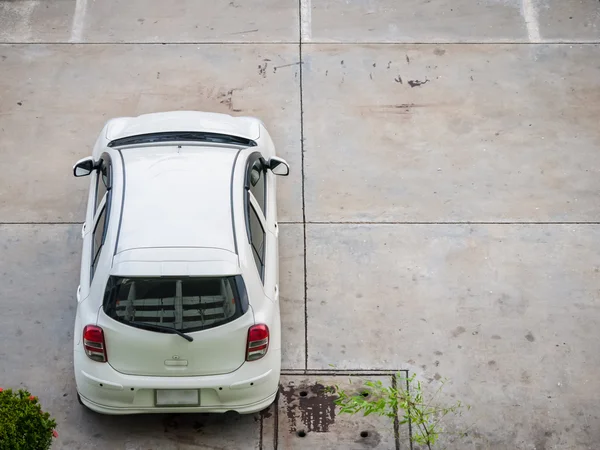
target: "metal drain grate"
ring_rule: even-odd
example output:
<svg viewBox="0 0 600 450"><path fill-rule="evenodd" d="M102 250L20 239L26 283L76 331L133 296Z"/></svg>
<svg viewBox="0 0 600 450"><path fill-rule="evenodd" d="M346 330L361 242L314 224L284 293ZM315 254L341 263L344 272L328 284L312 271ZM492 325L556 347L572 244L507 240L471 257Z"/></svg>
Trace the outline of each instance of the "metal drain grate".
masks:
<svg viewBox="0 0 600 450"><path fill-rule="evenodd" d="M365 417L360 414L354 415L338 415L334 402L335 396L328 388L337 385L350 392L354 391L358 394L366 392L363 385L364 379L381 380L384 384L391 385L393 374L384 375L330 374L282 375L279 397L275 404L261 415L262 427L262 449L270 449L342 449L346 450L359 449L410 449L408 425L400 426L392 420L372 415Z"/></svg>

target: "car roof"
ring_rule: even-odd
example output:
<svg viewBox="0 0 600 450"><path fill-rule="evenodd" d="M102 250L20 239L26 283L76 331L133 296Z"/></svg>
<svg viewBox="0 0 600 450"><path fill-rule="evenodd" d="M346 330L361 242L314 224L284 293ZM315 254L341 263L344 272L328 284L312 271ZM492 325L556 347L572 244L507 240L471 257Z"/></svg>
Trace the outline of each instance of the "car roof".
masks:
<svg viewBox="0 0 600 450"><path fill-rule="evenodd" d="M233 168L239 148L193 145L165 145L122 148L125 176L125 188L121 222L116 253L137 248L217 248L236 253L232 216L231 185Z"/></svg>

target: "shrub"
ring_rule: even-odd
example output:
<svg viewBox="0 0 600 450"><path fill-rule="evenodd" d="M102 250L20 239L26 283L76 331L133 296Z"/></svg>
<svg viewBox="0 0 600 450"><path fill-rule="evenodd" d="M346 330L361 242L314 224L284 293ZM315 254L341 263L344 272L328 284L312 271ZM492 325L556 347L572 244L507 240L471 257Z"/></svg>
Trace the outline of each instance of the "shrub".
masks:
<svg viewBox="0 0 600 450"><path fill-rule="evenodd" d="M461 416L463 408L470 409L459 401L449 406L438 405L435 401L435 397L443 390L445 380L433 395L426 399L420 381L415 380L415 374L405 379L401 374L397 374L395 383L391 386L386 386L379 380L375 381L367 380L364 383L365 388L362 393L348 393L337 386L331 391L337 394L336 405L340 407L340 413L355 414L362 412L364 416L373 414L394 419L398 416L399 424L410 423L412 432L410 437L413 443L420 444L431 450L443 431L443 419L449 415Z"/></svg>
<svg viewBox="0 0 600 450"><path fill-rule="evenodd" d="M56 423L49 413L42 411L41 406L37 398L24 389L14 392L10 389L2 390L0 387L0 450L48 450L52 443L52 438L58 436L55 430Z"/></svg>

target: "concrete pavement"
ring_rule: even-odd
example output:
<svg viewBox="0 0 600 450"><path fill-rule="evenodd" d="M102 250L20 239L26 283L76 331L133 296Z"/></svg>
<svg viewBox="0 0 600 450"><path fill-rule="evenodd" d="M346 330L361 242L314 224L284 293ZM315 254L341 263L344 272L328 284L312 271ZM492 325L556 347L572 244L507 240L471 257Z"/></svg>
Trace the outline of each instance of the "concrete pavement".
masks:
<svg viewBox="0 0 600 450"><path fill-rule="evenodd" d="M78 449L304 448L410 448L408 429L371 418L337 416L322 386L363 377L387 380L394 371L417 375L431 393L447 377L446 400L470 403L472 411L448 423L449 433L467 431L467 437L445 434L438 449L595 449L600 438L598 330L600 318L599 174L600 116L600 2L589 0L416 1L292 1L282 0L199 2L56 0L0 0L0 202L0 305L0 386L27 386L57 418L59 437L53 448ZM159 416L118 418L93 415L76 402L71 358L73 322L81 243L79 235L88 183L71 177L71 163L87 154L107 118L173 109L195 109L261 117L271 131L280 154L291 163L292 175L279 183L282 327L284 331L282 394L272 410L256 416Z"/></svg>

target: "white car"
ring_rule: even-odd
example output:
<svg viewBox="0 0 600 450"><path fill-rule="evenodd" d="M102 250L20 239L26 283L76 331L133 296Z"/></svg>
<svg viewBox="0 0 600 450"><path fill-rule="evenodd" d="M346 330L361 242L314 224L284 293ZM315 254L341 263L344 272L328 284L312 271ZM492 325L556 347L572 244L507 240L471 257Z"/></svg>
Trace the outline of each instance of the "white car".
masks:
<svg viewBox="0 0 600 450"><path fill-rule="evenodd" d="M96 142L92 156L78 161L73 169L75 177L91 175L87 212L82 231L83 243L80 284L77 294L78 305L74 329L74 369L79 401L94 411L107 414L178 412L225 412L254 413L267 407L274 401L279 385L281 358L281 339L278 276L278 234L275 175L288 175L289 167L283 159L276 157L273 143L263 124L258 119L199 112L168 112L109 120Z"/></svg>

